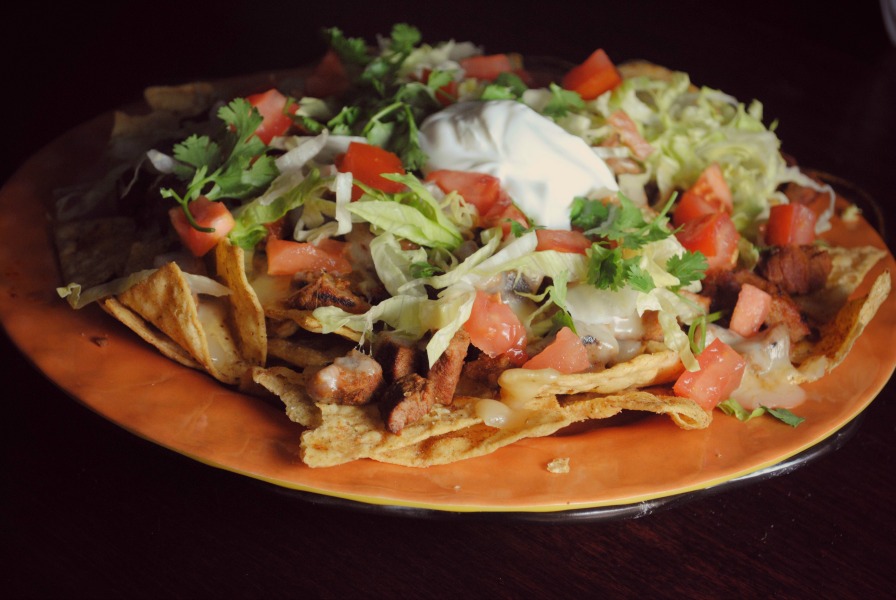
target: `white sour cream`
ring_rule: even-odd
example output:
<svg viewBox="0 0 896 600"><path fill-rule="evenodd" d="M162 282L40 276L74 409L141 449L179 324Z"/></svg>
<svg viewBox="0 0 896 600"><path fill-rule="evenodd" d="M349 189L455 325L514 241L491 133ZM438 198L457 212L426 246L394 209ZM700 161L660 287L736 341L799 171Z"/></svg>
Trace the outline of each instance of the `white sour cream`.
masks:
<svg viewBox="0 0 896 600"><path fill-rule="evenodd" d="M554 122L522 103L510 100L459 102L427 118L421 125L419 139L422 150L429 156L426 171L445 169L479 172L497 177L516 204L535 224L553 229L570 229L569 208L575 196L603 197L619 190L611 171L584 140L567 132Z"/></svg>

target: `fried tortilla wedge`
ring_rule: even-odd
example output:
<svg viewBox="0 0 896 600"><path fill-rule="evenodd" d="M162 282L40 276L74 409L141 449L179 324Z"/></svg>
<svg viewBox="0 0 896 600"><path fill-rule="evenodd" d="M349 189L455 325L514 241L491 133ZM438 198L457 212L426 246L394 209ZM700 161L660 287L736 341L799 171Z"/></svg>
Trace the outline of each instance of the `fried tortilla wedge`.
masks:
<svg viewBox="0 0 896 600"><path fill-rule="evenodd" d="M274 306L267 306L265 309L265 315L272 319L284 321L292 321L307 331L318 334L323 333L323 325L312 315L313 311L278 307ZM357 342L361 340L362 334L344 326L334 331L333 333L347 339Z"/></svg>
<svg viewBox="0 0 896 600"><path fill-rule="evenodd" d="M264 365L267 359L267 335L264 312L257 296L247 278L244 252L240 247L232 245L226 238L219 242L215 250L215 260L218 279L230 289L229 301L231 309L230 321L238 340L238 344L243 360L252 365Z"/></svg>
<svg viewBox="0 0 896 600"><path fill-rule="evenodd" d="M219 381L239 385L250 366L263 364L266 357L266 337L264 317L254 293L245 276L243 252L224 241L216 249L216 262L221 277L228 285L230 292L227 296L216 298L194 294L185 273L172 261L115 297L103 301L102 307L166 355L187 366L203 369Z"/></svg>
<svg viewBox="0 0 896 600"><path fill-rule="evenodd" d="M484 455L520 439L549 435L570 424L584 420L610 417L625 409L669 414L679 426L689 429L707 427L710 421L709 414L689 399L660 396L632 389L666 383L678 375L682 368L675 353L660 350L596 373L564 375L555 372L514 369L504 372L511 390L522 395L501 406L508 413L507 422L500 428L486 425L481 414L489 403L502 404L494 399L460 396L449 406L436 405L426 416L395 435L387 431L377 405L345 406L315 403L306 395L303 375L288 368L253 369L253 380L281 398L291 419L309 428L301 435L302 461L312 467L333 466L362 458L420 467Z"/></svg>
<svg viewBox="0 0 896 600"><path fill-rule="evenodd" d="M673 381L684 371L678 354L660 345L650 345L645 353L601 371L569 374L546 371L523 369L510 369L501 374L498 381L502 389L502 396L537 399L546 396L570 395L589 392L604 395L614 394L627 389L648 387Z"/></svg>
<svg viewBox="0 0 896 600"><path fill-rule="evenodd" d="M838 366L845 358L864 329L872 319L891 291L891 277L889 271L885 271L876 278L868 294L849 300L837 313L835 317L821 327L819 340L815 344L795 348L797 369L798 375L793 383L804 383L818 380Z"/></svg>
<svg viewBox="0 0 896 600"><path fill-rule="evenodd" d="M499 428L489 426L481 422L463 429L434 436L418 443L393 450L377 453L375 459L381 461L405 466L422 467L449 463L492 453L500 448L526 438L532 438L550 435L571 424L587 420L609 418L625 410L646 411L670 416L676 424L685 429L704 429L711 423L711 415L691 400L672 396L661 396L645 391L630 390L619 394L571 399L567 401L553 402L554 407L547 406L544 402L536 409L524 409L507 420L507 424Z"/></svg>

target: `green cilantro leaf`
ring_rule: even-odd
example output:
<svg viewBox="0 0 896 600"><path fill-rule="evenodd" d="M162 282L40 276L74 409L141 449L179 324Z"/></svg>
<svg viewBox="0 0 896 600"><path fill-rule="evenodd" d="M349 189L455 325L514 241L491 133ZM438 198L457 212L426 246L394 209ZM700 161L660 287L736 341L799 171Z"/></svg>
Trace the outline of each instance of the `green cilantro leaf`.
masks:
<svg viewBox="0 0 896 600"><path fill-rule="evenodd" d="M570 212L571 224L576 227L585 231L595 229L608 220L610 216L610 210L609 206L598 200L591 200L581 197L576 197L573 201Z"/></svg>
<svg viewBox="0 0 896 600"><path fill-rule="evenodd" d="M788 409L780 408L769 408L764 406L760 406L750 412L734 399L728 399L718 404L718 408L727 415L736 417L740 421L748 421L754 418L767 414L792 427L796 427L800 424L805 421L805 418L797 416Z"/></svg>
<svg viewBox="0 0 896 600"><path fill-rule="evenodd" d="M767 411L772 416L786 424L792 427L796 427L806 419L796 415L787 409L781 408L776 408L760 407Z"/></svg>
<svg viewBox="0 0 896 600"><path fill-rule="evenodd" d="M344 62L362 66L366 65L370 59L366 42L360 38L347 38L339 28L332 27L324 30L324 36L328 44Z"/></svg>
<svg viewBox="0 0 896 600"><path fill-rule="evenodd" d="M671 274L679 279L679 284L671 288L674 291L683 288L695 281L702 280L705 276L705 272L707 268L707 262L705 256L699 252L691 252L687 251L680 255L674 255L666 262L666 270Z"/></svg>

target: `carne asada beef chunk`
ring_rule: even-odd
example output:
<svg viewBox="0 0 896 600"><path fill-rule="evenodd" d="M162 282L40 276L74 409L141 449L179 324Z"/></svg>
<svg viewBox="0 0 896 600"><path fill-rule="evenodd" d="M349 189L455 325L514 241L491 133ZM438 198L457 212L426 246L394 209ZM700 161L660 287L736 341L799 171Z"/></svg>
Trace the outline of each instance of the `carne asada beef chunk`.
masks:
<svg viewBox="0 0 896 600"><path fill-rule="evenodd" d="M416 342L390 332L383 332L377 338L373 353L374 359L382 366L384 379L387 383L391 383L410 373L424 373L426 368L423 354L417 346Z"/></svg>
<svg viewBox="0 0 896 600"><path fill-rule="evenodd" d="M464 365L463 370L463 375L468 379L475 381L492 388L498 386L498 379L503 372L508 369L519 366L519 361L507 353L502 354L492 357L482 351L478 356Z"/></svg>
<svg viewBox="0 0 896 600"><path fill-rule="evenodd" d="M379 403L380 409L386 428L391 432L397 434L408 425L420 419L429 412L434 404L433 395L427 393L428 381L417 373L410 373L397 380L387 387Z"/></svg>
<svg viewBox="0 0 896 600"><path fill-rule="evenodd" d="M765 323L770 327L782 324L787 328L791 341L796 342L809 335L810 330L797 305L792 298L775 284L750 271L739 270L737 271L715 271L708 273L703 282L703 294L711 298L711 311L725 311L730 314L736 303L742 285L748 283L770 294L772 298L770 310Z"/></svg>
<svg viewBox="0 0 896 600"><path fill-rule="evenodd" d="M329 306L335 306L353 314L361 314L369 310L370 306L365 300L352 291L350 281L324 272L315 275L311 280L288 299L287 303L288 307L304 310L313 310L320 307Z"/></svg>
<svg viewBox="0 0 896 600"><path fill-rule="evenodd" d="M306 377L306 389L313 401L330 404L353 405L362 405L370 402L383 384L382 370L379 364L372 358L353 348L346 356L338 358L332 363Z"/></svg>
<svg viewBox="0 0 896 600"><path fill-rule="evenodd" d="M429 370L426 378L414 372L403 375L387 387L380 401L380 409L387 429L393 433L399 433L405 427L415 422L427 414L435 404L451 405L461 375L470 341L469 334L463 329L455 334L446 350Z"/></svg>
<svg viewBox="0 0 896 600"><path fill-rule="evenodd" d="M792 295L803 295L824 288L832 268L832 261L828 252L822 248L810 245L797 246L793 245L786 246L775 246L763 252L757 267L757 272L770 282L777 285L785 292Z"/></svg>
<svg viewBox="0 0 896 600"><path fill-rule="evenodd" d="M428 386L427 393L433 395L434 402L445 405L451 404L461 375L470 342L470 336L464 329L460 329L454 336L445 351L430 369L427 375Z"/></svg>

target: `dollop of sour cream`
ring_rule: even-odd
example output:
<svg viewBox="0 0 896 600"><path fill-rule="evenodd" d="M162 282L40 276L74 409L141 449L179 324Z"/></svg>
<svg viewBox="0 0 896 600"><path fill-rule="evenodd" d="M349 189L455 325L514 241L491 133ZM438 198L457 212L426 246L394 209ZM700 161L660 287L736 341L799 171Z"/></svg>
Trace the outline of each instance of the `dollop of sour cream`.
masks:
<svg viewBox="0 0 896 600"><path fill-rule="evenodd" d="M477 172L495 176L519 208L537 225L552 229L570 230L570 207L575 196L603 197L619 190L611 170L583 139L569 133L552 121L521 102L509 100L462 102L455 104L427 118L420 127L419 144L428 157L426 172L443 169Z"/></svg>

